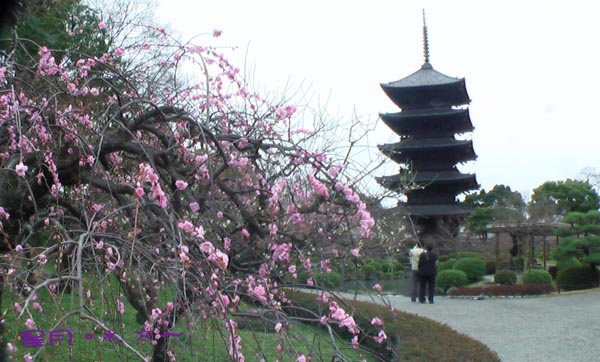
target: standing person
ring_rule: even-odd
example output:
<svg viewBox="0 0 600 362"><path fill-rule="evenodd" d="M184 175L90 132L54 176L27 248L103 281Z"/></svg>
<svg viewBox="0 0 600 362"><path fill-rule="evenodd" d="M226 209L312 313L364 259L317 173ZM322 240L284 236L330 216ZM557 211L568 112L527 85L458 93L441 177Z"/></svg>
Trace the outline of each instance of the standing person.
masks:
<svg viewBox="0 0 600 362"><path fill-rule="evenodd" d="M420 278L420 284L419 299L420 303L425 303L425 291L427 288L429 303L434 304L434 297L435 281L437 274L437 265L438 255L433 250L433 248L430 244L426 246L426 251L420 255L418 266Z"/></svg>
<svg viewBox="0 0 600 362"><path fill-rule="evenodd" d="M413 248L409 252L410 259L411 263L411 301L416 302L419 294L418 290L419 290L420 281L419 272L419 257L425 250L421 248L418 244L415 244Z"/></svg>

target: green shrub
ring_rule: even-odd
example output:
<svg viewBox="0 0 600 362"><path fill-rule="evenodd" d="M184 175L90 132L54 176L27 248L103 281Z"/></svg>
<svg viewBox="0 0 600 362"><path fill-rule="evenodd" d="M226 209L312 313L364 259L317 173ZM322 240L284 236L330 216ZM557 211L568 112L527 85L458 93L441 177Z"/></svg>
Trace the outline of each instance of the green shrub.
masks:
<svg viewBox="0 0 600 362"><path fill-rule="evenodd" d="M567 259L559 260L557 262L557 266L559 270L567 268L573 266L580 266L582 265L580 261L575 257L574 256L572 257Z"/></svg>
<svg viewBox="0 0 600 362"><path fill-rule="evenodd" d="M480 279L485 275L486 271L486 267L485 262L483 259L472 257L463 257L465 258L458 259L454 265L452 269L463 271L467 276L470 281L476 281Z"/></svg>
<svg viewBox="0 0 600 362"><path fill-rule="evenodd" d="M452 258L451 258L441 262L440 262L438 267L440 271L453 269L452 268L458 259Z"/></svg>
<svg viewBox="0 0 600 362"><path fill-rule="evenodd" d="M394 264L392 262L386 261L382 261L379 265L379 270L385 273L389 273L393 272L394 268Z"/></svg>
<svg viewBox="0 0 600 362"><path fill-rule="evenodd" d="M297 281L299 283L306 283L308 276L308 272L303 268L301 268L297 273L298 276Z"/></svg>
<svg viewBox="0 0 600 362"><path fill-rule="evenodd" d="M532 269L523 273L523 284L552 284L552 277L548 271L541 269Z"/></svg>
<svg viewBox="0 0 600 362"><path fill-rule="evenodd" d="M468 280L467 275L463 271L459 270L444 270L439 272L436 281L436 288L440 289L445 293L449 288L454 287L459 287L467 284Z"/></svg>
<svg viewBox="0 0 600 362"><path fill-rule="evenodd" d="M495 261L488 260L487 262L486 260L486 275L492 275L496 273L497 267Z"/></svg>
<svg viewBox="0 0 600 362"><path fill-rule="evenodd" d="M500 270L495 274L494 278L494 282L498 284L505 285L515 285L517 281L517 273L511 270Z"/></svg>
<svg viewBox="0 0 600 362"><path fill-rule="evenodd" d="M315 271L313 275L316 282L321 285L329 288L333 287L334 288L341 286L341 277L339 272L332 270L331 272L327 273L320 271Z"/></svg>
<svg viewBox="0 0 600 362"><path fill-rule="evenodd" d="M372 263L368 263L362 267L362 273L363 277L365 280L376 277L377 271L376 264Z"/></svg>
<svg viewBox="0 0 600 362"><path fill-rule="evenodd" d="M324 274L325 283L328 284L333 287L339 287L341 284L341 277L339 272L335 271L330 271L332 272Z"/></svg>
<svg viewBox="0 0 600 362"><path fill-rule="evenodd" d="M598 282L598 277L594 269L589 266L578 265L573 265L559 270L556 281L558 290L566 290L564 291L586 289L597 287Z"/></svg>
<svg viewBox="0 0 600 362"><path fill-rule="evenodd" d="M457 259L466 258L479 258L485 260L487 259L485 255L479 252L467 251L464 251L460 252L456 252L450 253L445 256L448 258L453 258Z"/></svg>

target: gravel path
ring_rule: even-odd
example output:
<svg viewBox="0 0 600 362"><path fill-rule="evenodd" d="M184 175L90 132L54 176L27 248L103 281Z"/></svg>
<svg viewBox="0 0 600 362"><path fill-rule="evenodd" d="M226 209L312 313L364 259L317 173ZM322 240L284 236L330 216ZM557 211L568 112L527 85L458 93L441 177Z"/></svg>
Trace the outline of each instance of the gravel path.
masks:
<svg viewBox="0 0 600 362"><path fill-rule="evenodd" d="M586 292L564 295L510 299L489 299L479 300L436 297L435 305L427 304L411 303L409 298L402 296L389 296L389 300L396 309L412 313L441 322L458 331L484 343L497 353L503 362L583 362L600 361L600 289Z"/></svg>

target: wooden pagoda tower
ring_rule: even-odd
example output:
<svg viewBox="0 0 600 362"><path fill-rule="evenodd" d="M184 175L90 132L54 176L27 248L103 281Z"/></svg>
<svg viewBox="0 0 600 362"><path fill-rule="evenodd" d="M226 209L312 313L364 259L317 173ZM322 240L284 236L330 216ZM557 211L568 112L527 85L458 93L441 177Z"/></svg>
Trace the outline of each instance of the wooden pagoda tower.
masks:
<svg viewBox="0 0 600 362"><path fill-rule="evenodd" d="M457 196L467 191L480 188L474 174L463 174L457 168L457 164L473 160L477 158L471 140L458 140L456 135L473 132L473 127L469 115L468 105L470 101L466 88L464 78L455 78L447 76L435 70L430 63L427 30L424 15L423 17L424 63L418 71L402 79L381 85L387 96L400 108L400 112L380 114L381 119L401 138L397 143L378 145L380 151L400 165L400 174L380 177L376 179L382 186L397 192L408 180L419 186L415 189L405 192L406 202L398 202L402 213L409 216L415 226L420 237L427 239L427 235L456 234L459 224L472 211L457 200Z"/></svg>

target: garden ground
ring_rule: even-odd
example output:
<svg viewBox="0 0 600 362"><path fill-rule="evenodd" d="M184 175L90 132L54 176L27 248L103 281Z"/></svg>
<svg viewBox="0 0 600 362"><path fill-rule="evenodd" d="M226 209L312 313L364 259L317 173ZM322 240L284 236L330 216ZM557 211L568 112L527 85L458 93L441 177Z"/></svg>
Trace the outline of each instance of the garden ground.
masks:
<svg viewBox="0 0 600 362"><path fill-rule="evenodd" d="M588 291L556 294L547 296L507 299L455 299L447 297L436 297L436 305L412 303L408 297L393 294L388 297L392 306L399 310L417 314L445 324L457 331L482 342L495 351L504 362L529 362L542 361L547 362L558 361L584 362L597 360L600 355L600 346L597 342L597 338L600 334L600 288ZM358 299L371 300L368 295L358 295ZM348 299L354 295L347 294Z"/></svg>

